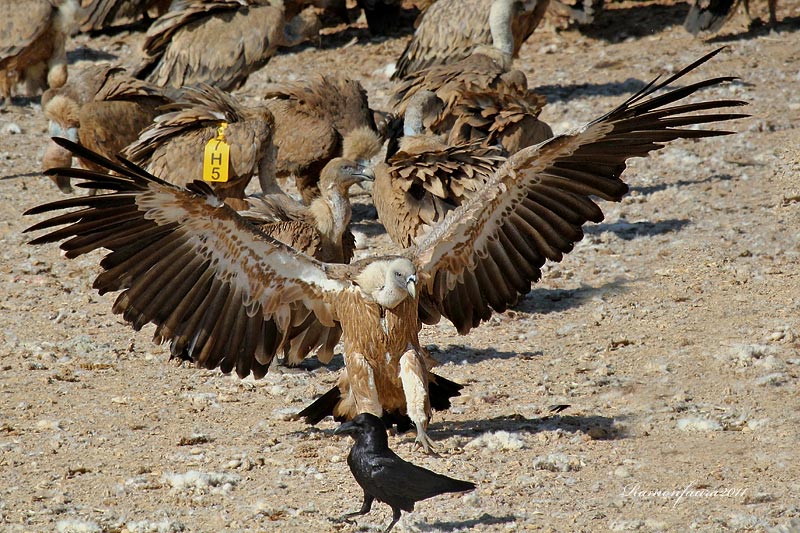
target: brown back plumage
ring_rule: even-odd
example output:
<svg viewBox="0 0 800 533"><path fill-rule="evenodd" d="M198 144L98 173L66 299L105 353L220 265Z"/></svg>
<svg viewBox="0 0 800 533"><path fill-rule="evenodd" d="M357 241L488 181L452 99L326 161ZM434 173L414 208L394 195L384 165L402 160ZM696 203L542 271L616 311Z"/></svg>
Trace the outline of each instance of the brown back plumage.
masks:
<svg viewBox="0 0 800 533"><path fill-rule="evenodd" d="M164 107L162 112L148 128L142 131L138 139L124 150L124 155L153 174L170 179L181 185L202 179L203 155L206 143L217 136L217 127L224 121L228 124L224 136L230 147L229 178L227 182L213 183L214 191L223 198L243 198L246 186L253 176L271 176L273 160L272 135L274 128L274 118L266 107L247 107L241 104L232 96L212 86L202 85L195 87L187 87L175 102Z"/></svg>
<svg viewBox="0 0 800 533"><path fill-rule="evenodd" d="M176 87L203 82L229 91L243 85L250 74L267 63L279 46L292 46L317 35L320 23L312 12L303 12L290 21L285 20L283 9L254 0L175 0L168 12L159 18L148 30L144 50L149 57L138 69L137 76L162 86L169 85Z"/></svg>

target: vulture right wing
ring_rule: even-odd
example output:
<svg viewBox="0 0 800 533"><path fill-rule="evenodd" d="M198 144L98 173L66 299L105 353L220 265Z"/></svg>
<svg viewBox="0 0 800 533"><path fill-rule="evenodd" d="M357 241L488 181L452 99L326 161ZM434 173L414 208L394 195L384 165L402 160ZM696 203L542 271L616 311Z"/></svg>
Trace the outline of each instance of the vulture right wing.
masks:
<svg viewBox="0 0 800 533"><path fill-rule="evenodd" d="M337 319L331 301L350 284L330 275L328 267L260 233L215 196L208 185L197 180L184 189L175 187L149 174L130 163L117 164L61 138L56 142L78 155L119 174L113 175L78 169L58 169L60 173L89 180L80 186L113 191L103 195L78 197L46 204L27 211L28 216L75 207L80 208L43 221L25 230L32 231L63 226L31 241L32 245L60 241L69 259L101 247L111 251L100 263L104 270L93 283L100 293L121 291L112 309L138 330L148 322L156 325L155 342L170 341L172 355L193 360L199 366L245 375L263 376L290 330L313 314L322 325L332 327Z"/></svg>
<svg viewBox="0 0 800 533"><path fill-rule="evenodd" d="M582 225L589 221L600 222L604 216L594 197L618 202L629 189L620 178L629 158L645 156L675 139L712 137L732 133L689 127L740 118L748 115L712 113L720 108L742 106L745 102L734 100L718 100L677 103L701 89L735 79L731 77L714 78L675 89L658 96L652 94L678 79L716 54L718 49L659 84L656 79L612 111L572 134L558 136L539 145L524 149L508 158L482 190L467 203L452 212L406 254L416 262L420 278L420 318L427 323L436 323L442 315L450 319L462 334L489 318L492 311L501 312L517 302L541 276L541 268L546 260L560 261L583 236Z"/></svg>

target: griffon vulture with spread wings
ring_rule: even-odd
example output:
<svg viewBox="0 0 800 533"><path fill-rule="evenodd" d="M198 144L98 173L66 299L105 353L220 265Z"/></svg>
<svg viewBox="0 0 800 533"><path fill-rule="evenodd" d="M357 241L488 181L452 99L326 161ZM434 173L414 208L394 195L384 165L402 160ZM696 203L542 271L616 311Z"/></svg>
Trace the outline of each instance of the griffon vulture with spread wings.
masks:
<svg viewBox="0 0 800 533"><path fill-rule="evenodd" d="M432 408L446 407L460 387L431 373L434 362L417 337L423 323L434 324L445 316L464 334L494 312L502 312L530 290L547 258L558 262L583 237L582 224L604 218L593 197L619 201L629 188L620 178L630 157L641 157L675 139L709 137L731 133L693 127L747 116L717 110L745 104L735 100L681 102L698 90L730 81L731 77L713 78L656 95L652 95L715 54L710 54L661 83L652 82L615 109L573 133L561 135L510 156L474 197L449 213L427 235L401 255L367 258L348 265L322 263L266 236L222 202L205 182L193 181L183 189L151 175L124 160L116 164L62 139L59 143L116 171L117 177L76 168L62 171L86 180L85 187L110 190L107 194L61 200L30 209L26 214L31 215L76 208L35 224L27 232L60 227L33 240L32 245L60 241L68 259L99 248L109 249L93 286L101 293L121 291L112 308L137 329L153 322L156 342L170 342L172 355L187 354L198 366L262 377L292 327L312 315L326 328L339 324L343 332L345 366L335 387L300 413L312 422L330 414L346 420L362 412L410 418L417 430L417 442L429 449L427 430Z"/></svg>

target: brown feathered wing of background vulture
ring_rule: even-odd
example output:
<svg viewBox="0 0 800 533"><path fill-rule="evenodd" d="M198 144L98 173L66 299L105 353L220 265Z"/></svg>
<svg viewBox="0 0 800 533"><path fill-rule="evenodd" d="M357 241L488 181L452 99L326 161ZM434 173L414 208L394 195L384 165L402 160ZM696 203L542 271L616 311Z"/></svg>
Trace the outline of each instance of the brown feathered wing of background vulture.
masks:
<svg viewBox="0 0 800 533"><path fill-rule="evenodd" d="M517 57L522 45L538 26L548 7L549 0L529 0L524 2L519 0L438 0L422 14L414 34L402 53L396 64L396 69L392 76L392 80L399 80L417 72L434 66L451 64L468 57L477 45L492 45L492 36L489 25L489 15L492 4L496 2L506 2L513 14L512 32L513 36L513 57Z"/></svg>
<svg viewBox="0 0 800 533"><path fill-rule="evenodd" d="M198 366L262 377L294 321L312 314L328 328L338 322L343 332L345 366L335 387L300 413L313 423L328 414L346 420L361 412L409 417L416 427L418 442L428 449L431 444L426 432L433 404L441 405L438 378L429 370L435 363L417 338L422 323L435 324L444 316L464 334L495 312L502 312L529 292L546 260L558 261L583 237L582 225L589 221L599 222L604 217L594 198L619 201L629 188L620 178L628 158L645 156L673 139L710 137L729 133L689 127L746 116L716 110L745 104L731 99L683 103L683 99L701 89L734 79L720 76L657 95L652 94L707 60L712 53L661 83L652 82L614 110L569 135L561 135L511 156L473 198L449 213L414 246L397 256L367 258L345 266L319 262L259 232L217 197L207 184L195 180L182 189L144 172L133 164L108 162L65 140L58 142L119 172L119 177L78 169L67 170L70 176L86 178L86 187L110 189L108 194L62 200L28 210L29 215L72 209L27 228L34 231L62 226L31 241L35 244L60 241L68 259L102 247L110 251L100 263L103 271L93 282L99 293L121 291L112 309L137 329L148 323L155 324L155 342L170 342L172 355L186 353Z"/></svg>
<svg viewBox="0 0 800 533"><path fill-rule="evenodd" d="M65 136L106 157L113 157L138 138L140 132L148 126L158 113L158 108L172 101L163 89L128 75L123 69L106 65L94 65L71 76L69 82L63 87L46 91L42 98L43 111L50 123L50 136ZM72 153L49 140L42 162L43 170L56 167L70 166ZM62 192L71 192L70 180L64 176L50 175ZM90 161L80 160L83 167L105 172L103 167L93 166Z"/></svg>
<svg viewBox="0 0 800 533"><path fill-rule="evenodd" d="M255 175L263 182L274 175L274 150L272 142L274 120L269 110L263 106L245 106L231 95L215 87L202 85L184 88L180 97L175 102L161 108L162 114L156 117L151 125L140 133L138 140L127 147L124 152L125 156L148 171L176 184L185 185L203 177L203 157L206 144L217 136L219 127L225 122L224 137L230 148L227 182L214 182L213 187L217 196L225 200L239 200L244 198L247 185ZM245 204L237 203L242 209Z"/></svg>
<svg viewBox="0 0 800 533"><path fill-rule="evenodd" d="M24 85L21 93L27 96L33 96L48 87L61 87L67 80L66 38L71 32L78 6L76 0L6 0L0 3L0 91L1 105L13 95L17 94L17 85Z"/></svg>
<svg viewBox="0 0 800 533"><path fill-rule="evenodd" d="M178 87L198 83L205 83L227 90L233 90L244 84L250 74L266 64L279 46L293 46L317 35L320 26L318 18L311 11L304 11L289 21L285 18L283 8L271 6L264 0L175 0L167 13L158 18L148 30L143 49L149 57L138 67L136 76L158 85Z"/></svg>

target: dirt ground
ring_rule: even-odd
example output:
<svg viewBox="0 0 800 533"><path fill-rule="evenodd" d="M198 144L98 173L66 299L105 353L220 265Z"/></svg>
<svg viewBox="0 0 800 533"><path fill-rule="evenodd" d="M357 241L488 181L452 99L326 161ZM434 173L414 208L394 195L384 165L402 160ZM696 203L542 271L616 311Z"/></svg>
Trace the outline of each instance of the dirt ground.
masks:
<svg viewBox="0 0 800 533"><path fill-rule="evenodd" d="M634 161L624 176L633 189L621 204L605 204L606 221L587 228L587 236L561 264L550 265L534 290L516 307L461 338L449 323L425 328L422 336L442 365L437 372L467 386L449 411L435 414L430 431L441 457L428 457L411 447L414 433L390 437L390 445L403 456L429 468L477 483L476 492L426 500L397 524L396 531L800 531L800 272L800 0L780 1L778 32L748 31L741 12L712 40L693 39L680 26L688 4L662 1L612 3L594 26L582 31L541 27L526 43L516 64L550 100L542 116L560 133L603 114L655 76L675 71L721 44L728 48L686 81L732 74L741 79L701 96L748 100L751 117L728 125L736 135L698 142L678 141L648 159ZM30 247L21 231L36 220L21 218L22 210L63 196L48 179L37 175L48 126L36 99L0 112L0 261L0 530L11 532L381 531L390 521L390 508L376 503L371 514L347 524L334 519L361 506L361 494L344 461L351 441L331 435L336 424L328 419L315 429L288 418L333 384L342 358L330 368L276 372L257 382L167 363L167 349L151 343L152 328L136 333L109 311L115 295L98 296L90 288L101 254L66 261L55 246ZM319 44L280 54L250 79L240 94L253 99L269 81L301 78L313 72L343 70L366 85L373 107L382 108L391 85L384 68L398 57L409 35L370 39L363 23L327 30ZM139 32L94 38L79 36L69 44L71 63L108 59L132 65L143 37ZM388 240L361 195L356 229L367 235L370 248L387 248ZM554 403L572 406L560 415L547 416ZM752 6L763 17L765 3Z"/></svg>

